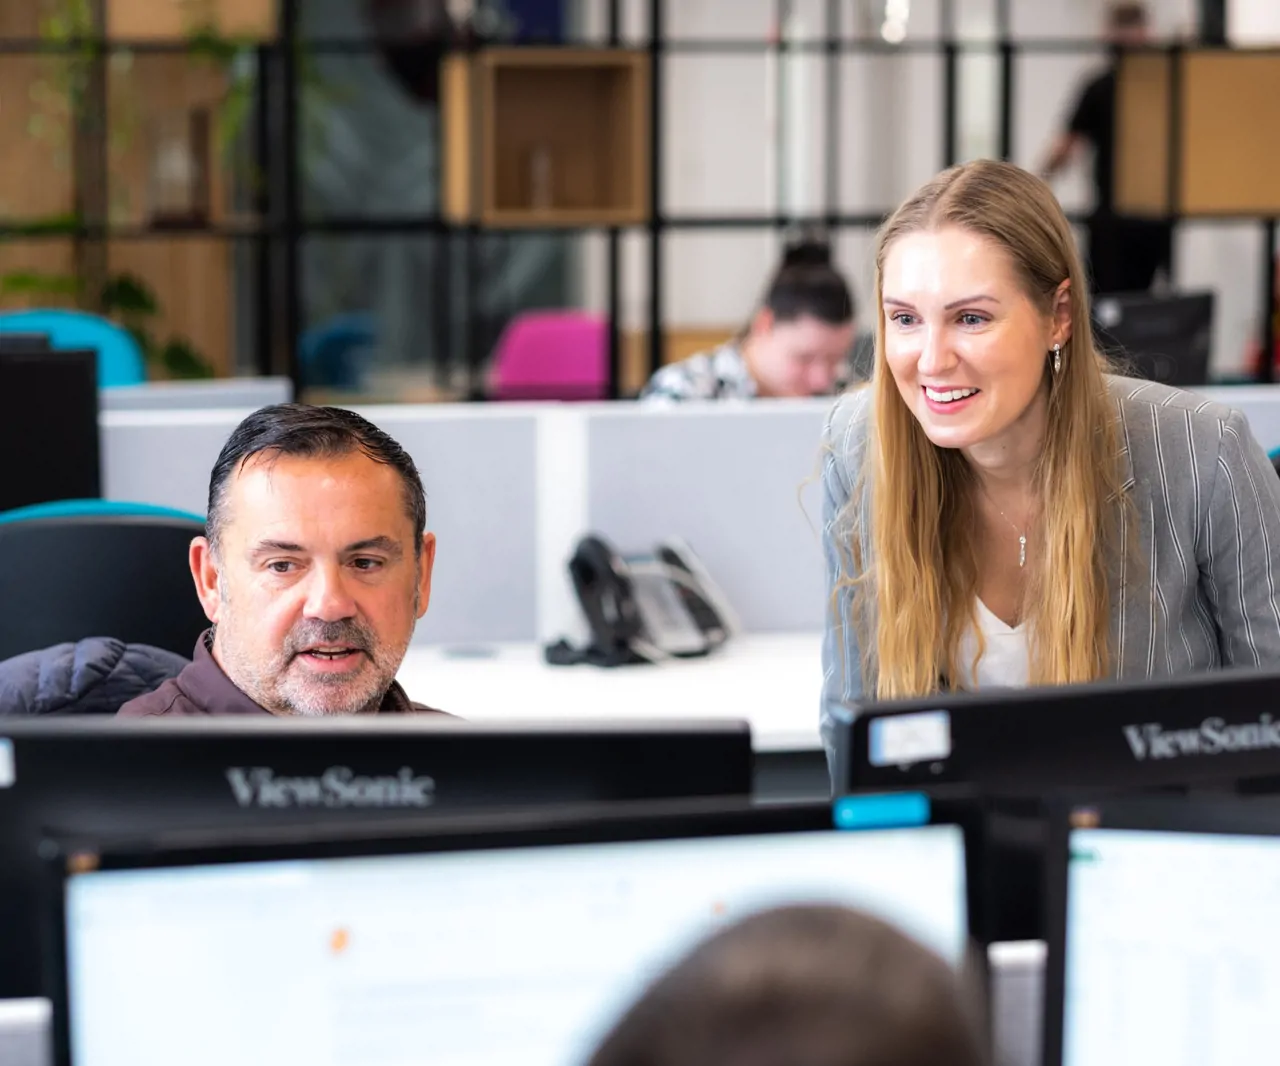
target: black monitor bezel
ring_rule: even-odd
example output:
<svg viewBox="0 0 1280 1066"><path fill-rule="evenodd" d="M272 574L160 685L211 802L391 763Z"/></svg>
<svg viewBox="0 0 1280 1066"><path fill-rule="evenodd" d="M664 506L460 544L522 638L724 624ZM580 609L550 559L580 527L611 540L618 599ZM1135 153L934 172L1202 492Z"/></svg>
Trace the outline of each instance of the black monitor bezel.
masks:
<svg viewBox="0 0 1280 1066"><path fill-rule="evenodd" d="M438 779L441 789L425 809L397 808L395 819L443 818L478 809L505 810L513 806L570 807L590 800L604 802L700 795L751 796L757 764L749 723L740 718L560 719L476 722L439 715L389 715L299 720L262 716L132 719L97 715L9 718L0 723L0 743L11 741L16 765L16 788L0 790L0 859L9 861L0 888L12 882L17 891L0 905L0 943L9 935L10 921L24 924L14 930L16 952L1 984L7 995L41 996L40 897L42 870L35 851L42 836L98 831L141 835L161 831L163 826L208 827L263 822L294 825L319 819L383 822L388 816L376 809L304 807L238 809L230 792L218 787L224 765L292 765L294 772L315 772L344 761L359 773L395 773L407 755L410 764Z"/></svg>
<svg viewBox="0 0 1280 1066"><path fill-rule="evenodd" d="M86 408L79 413L92 418L92 463L94 475L81 493L79 498L98 499L102 497L105 483L104 454L101 427L101 407L97 350L83 347L67 348L34 348L16 347L8 350L0 349L0 363L28 363L43 366L52 366L59 363L72 365L85 372L86 384L92 384L85 394ZM9 509L53 501L45 500L7 505Z"/></svg>
<svg viewBox="0 0 1280 1066"><path fill-rule="evenodd" d="M1042 1066L1063 1066L1063 1042L1065 1034L1068 887L1071 833L1074 828L1134 830L1180 833L1280 836L1280 797L1243 798L1218 795L1154 796L1101 796L1094 802L1058 800L1047 805L1049 828L1045 872L1046 949L1044 983Z"/></svg>
<svg viewBox="0 0 1280 1066"><path fill-rule="evenodd" d="M1122 771L1098 769L1098 760L1079 760L1079 774L1060 773L1063 743L1072 739L1062 731L1087 722L1097 727L1114 700L1131 706L1144 700L1153 703L1163 696L1186 701L1203 699L1196 721L1176 722L1190 728L1222 708L1222 703L1247 690L1259 713L1268 713L1280 703L1280 670L1236 668L1179 676L968 692L942 693L898 701L865 700L837 716L833 787L836 794L927 789L944 794L996 796L1037 799L1048 793L1122 794L1136 790L1200 786L1232 787L1280 775L1280 747L1269 753L1233 752L1126 763ZM942 709L950 712L954 737L956 723L989 733L990 743L969 746L983 761L976 773L943 765L935 769L919 762L894 774L891 768L871 768L869 734L872 723L884 718ZM1002 763L997 763L1000 725L1038 727L1037 713L1053 703L1067 706L1053 726L1058 734L1045 736L1038 748L1022 747ZM1123 723L1105 720L1117 741ZM1126 709L1125 716L1135 721L1139 716ZM1042 751L1042 761L1026 758Z"/></svg>
<svg viewBox="0 0 1280 1066"><path fill-rule="evenodd" d="M431 819L227 832L170 833L125 840L47 839L41 849L46 874L48 969L52 1003L54 1062L59 1066L72 1066L66 931L66 885L79 869L130 870L237 863L400 855L672 839L689 839L808 831L859 832L835 826L832 803L757 804L747 799L711 799L687 801L643 801L553 809L453 815ZM965 851L966 905L973 977L985 985L988 909L984 816L978 804L945 800L931 803L928 825L955 825L961 830ZM868 829L911 829L916 825L884 825Z"/></svg>

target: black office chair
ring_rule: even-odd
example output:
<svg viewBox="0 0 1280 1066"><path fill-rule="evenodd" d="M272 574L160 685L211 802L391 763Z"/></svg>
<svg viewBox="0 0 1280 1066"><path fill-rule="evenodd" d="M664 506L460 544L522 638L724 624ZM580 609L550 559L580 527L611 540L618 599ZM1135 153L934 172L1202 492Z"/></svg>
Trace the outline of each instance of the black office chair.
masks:
<svg viewBox="0 0 1280 1066"><path fill-rule="evenodd" d="M96 636L113 637L130 644L146 644L190 657L201 632L209 626L196 594L188 564L188 547L192 537L204 534L204 523L198 517L156 508L130 508L102 501L87 501L79 508L55 504L0 516L0 661L25 652Z"/></svg>

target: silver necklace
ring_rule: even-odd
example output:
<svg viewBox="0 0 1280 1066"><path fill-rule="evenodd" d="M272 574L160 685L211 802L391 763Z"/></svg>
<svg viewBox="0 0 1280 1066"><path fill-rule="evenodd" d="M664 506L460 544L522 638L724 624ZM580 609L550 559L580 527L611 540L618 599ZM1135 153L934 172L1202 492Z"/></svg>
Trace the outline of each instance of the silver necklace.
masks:
<svg viewBox="0 0 1280 1066"><path fill-rule="evenodd" d="M1019 542L1019 568L1025 568L1027 538L1025 532L1013 523L998 506L983 485L983 491L1002 518L1006 521L1018 536Z"/></svg>

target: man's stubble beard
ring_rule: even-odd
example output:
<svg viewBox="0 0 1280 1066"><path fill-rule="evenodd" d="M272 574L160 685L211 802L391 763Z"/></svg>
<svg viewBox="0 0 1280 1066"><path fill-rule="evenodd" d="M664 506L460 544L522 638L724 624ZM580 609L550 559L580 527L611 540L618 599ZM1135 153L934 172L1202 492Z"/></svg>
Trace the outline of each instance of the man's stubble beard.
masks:
<svg viewBox="0 0 1280 1066"><path fill-rule="evenodd" d="M320 632L302 643L337 643L346 641L363 647L366 658L363 668L354 679L313 673L305 682L291 667L295 654L288 645L298 643L291 630L284 650L275 652L267 662L260 665L236 640L227 638L228 631L235 632L234 611L225 580L219 576L219 595L224 624L214 626L213 642L217 661L232 682L256 703L273 715L311 718L376 713L392 684L412 638L412 627L401 647L388 650L380 648L373 634L365 627L353 622L315 623ZM336 705L323 698L324 689L352 688L351 697ZM420 598L415 585L414 616L416 620ZM334 631L332 636L321 636L325 630ZM352 640L352 629L360 635Z"/></svg>

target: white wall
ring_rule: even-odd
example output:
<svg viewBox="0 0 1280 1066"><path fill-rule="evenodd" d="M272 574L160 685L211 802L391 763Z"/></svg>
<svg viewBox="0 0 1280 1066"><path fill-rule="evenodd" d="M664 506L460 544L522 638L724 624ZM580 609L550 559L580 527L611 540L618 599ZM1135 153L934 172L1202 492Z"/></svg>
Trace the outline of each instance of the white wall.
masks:
<svg viewBox="0 0 1280 1066"><path fill-rule="evenodd" d="M825 163L824 58L802 54L783 64L754 54L675 55L666 58L663 197L666 211L705 214L821 210ZM891 207L942 166L943 68L941 56L905 53L896 55L844 55L841 60L840 210L870 213ZM775 261L781 243L775 232L713 230L671 232L666 239L663 303L667 325L736 325L748 315ZM1182 225L1177 238L1179 287L1213 286L1220 294L1214 356L1219 371L1237 368L1259 318L1261 246L1258 226L1214 223ZM1014 160L1032 168L1041 162L1055 131L1066 121L1082 80L1103 61L1100 50L1084 54L1038 52L1021 55L1015 69ZM962 159L993 155L998 149L999 69L995 52L975 50L961 57L959 147ZM767 39L775 0L667 0L666 31L670 37ZM1106 0L1010 0L1013 32L1017 40L1096 39ZM623 260L623 317L627 327L644 324L647 304L644 236L628 237ZM871 292L871 232L847 231L836 248L864 306ZM995 39L995 0L956 0L957 33L974 44ZM1194 33L1196 0L1148 0L1155 30L1162 37ZM604 243L598 238L585 241L583 302L604 309ZM1059 178L1056 190L1067 209L1087 211L1091 191L1087 159ZM942 31L939 0L911 0L907 39L935 39ZM884 0L857 0L842 5L848 33L877 34ZM779 176L773 102L779 78L791 97L785 120L788 162ZM794 0L799 37L822 35L822 0ZM647 24L648 0L625 0L626 38L640 44ZM598 33L603 25L605 0L581 0L583 27ZM1280 14L1280 0L1235 0L1261 10Z"/></svg>
<svg viewBox="0 0 1280 1066"><path fill-rule="evenodd" d="M1232 43L1240 46L1273 45L1280 43L1280 4L1273 0L1227 0L1227 36Z"/></svg>

